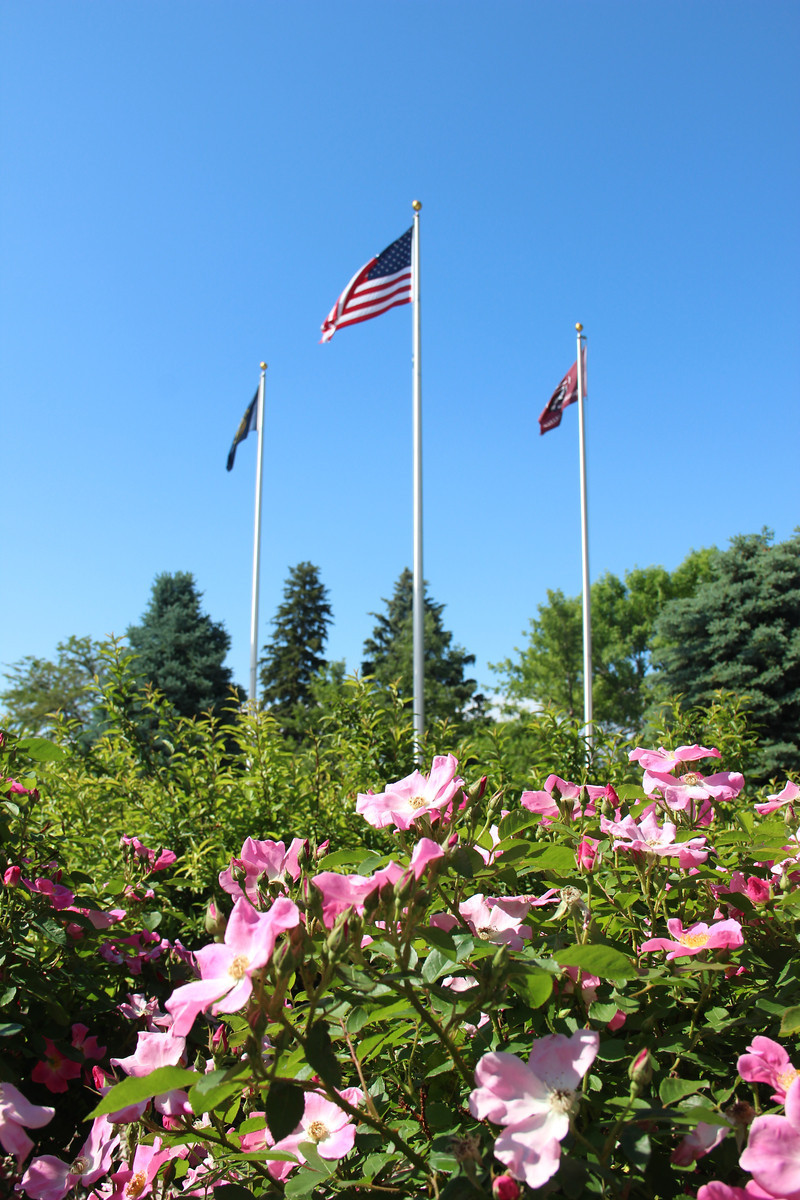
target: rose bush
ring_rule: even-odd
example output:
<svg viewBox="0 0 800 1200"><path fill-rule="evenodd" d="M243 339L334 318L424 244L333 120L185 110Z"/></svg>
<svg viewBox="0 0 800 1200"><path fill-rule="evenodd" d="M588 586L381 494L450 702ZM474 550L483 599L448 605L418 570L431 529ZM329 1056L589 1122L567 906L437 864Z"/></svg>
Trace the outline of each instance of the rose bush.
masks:
<svg viewBox="0 0 800 1200"><path fill-rule="evenodd" d="M689 743L630 752L637 785L608 763L614 777L574 781L551 773L542 792L493 790L477 768L466 774L453 755L434 756L431 767L342 800L352 817L362 813L367 842L314 839L288 826L281 842L254 827L228 851L202 937L160 936L161 915L179 927L171 886L182 867L171 846L149 843L140 828L125 830L117 875L69 871L38 791L37 763L52 779L60 751L44 742L3 739L0 989L4 1023L0 1075L0 1176L7 1191L39 1200L198 1196L234 1200L273 1196L458 1198L533 1195L636 1197L800 1197L799 970L796 958L800 856L791 780L749 796L741 774L724 770L715 746Z"/></svg>

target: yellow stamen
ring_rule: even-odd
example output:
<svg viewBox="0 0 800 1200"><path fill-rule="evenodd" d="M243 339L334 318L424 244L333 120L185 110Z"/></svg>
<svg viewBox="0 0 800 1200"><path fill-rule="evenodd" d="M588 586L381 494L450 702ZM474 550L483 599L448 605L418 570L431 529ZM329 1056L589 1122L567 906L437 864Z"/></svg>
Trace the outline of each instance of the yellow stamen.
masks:
<svg viewBox="0 0 800 1200"><path fill-rule="evenodd" d="M311 1122L308 1127L307 1131L311 1139L314 1143L318 1143L324 1140L330 1136L330 1132L325 1124L322 1121L316 1120Z"/></svg>
<svg viewBox="0 0 800 1200"><path fill-rule="evenodd" d="M702 947L706 946L709 940L709 934L698 932L696 933L685 933L680 936L679 941L688 947Z"/></svg>
<svg viewBox="0 0 800 1200"><path fill-rule="evenodd" d="M240 980L246 976L250 961L248 956L244 955L237 955L233 960L227 972L236 980Z"/></svg>

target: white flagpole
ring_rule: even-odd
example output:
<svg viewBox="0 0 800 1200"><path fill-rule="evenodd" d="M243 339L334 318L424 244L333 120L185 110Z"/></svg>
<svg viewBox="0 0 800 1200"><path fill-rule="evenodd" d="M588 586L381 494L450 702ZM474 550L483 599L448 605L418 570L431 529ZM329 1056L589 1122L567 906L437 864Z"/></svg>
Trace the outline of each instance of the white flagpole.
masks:
<svg viewBox="0 0 800 1200"><path fill-rule="evenodd" d="M257 417L258 444L256 474L254 537L250 646L249 700L251 705L255 711L257 696L258 624L260 560L261 511L265 386L266 362L260 362L261 371L258 394Z"/></svg>
<svg viewBox="0 0 800 1200"><path fill-rule="evenodd" d="M413 641L413 724L415 756L419 763L421 759L425 722L424 685L424 595L422 505L421 356L421 320L419 215L422 204L416 200L412 204L414 211L414 228L412 252L413 287L413 385L412 408L413 446L413 598L412 619Z"/></svg>
<svg viewBox="0 0 800 1200"><path fill-rule="evenodd" d="M591 604L588 546L588 517L584 411L585 380L584 375L584 351L585 339L582 335L583 324L577 323L577 372L578 394L580 483L581 507L582 562L583 667L584 687L584 735L589 756L593 748L592 722L593 718L592 685Z"/></svg>

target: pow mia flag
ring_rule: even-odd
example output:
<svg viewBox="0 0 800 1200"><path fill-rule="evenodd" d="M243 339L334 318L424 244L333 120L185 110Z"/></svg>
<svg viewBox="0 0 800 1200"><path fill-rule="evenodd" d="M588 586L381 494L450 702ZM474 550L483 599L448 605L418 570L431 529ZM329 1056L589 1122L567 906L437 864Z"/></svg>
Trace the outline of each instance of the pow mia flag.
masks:
<svg viewBox="0 0 800 1200"><path fill-rule="evenodd" d="M558 385L539 418L541 435L560 425L563 408L578 400L577 359ZM583 363L584 397L586 396L586 371L585 346L583 352L584 359Z"/></svg>

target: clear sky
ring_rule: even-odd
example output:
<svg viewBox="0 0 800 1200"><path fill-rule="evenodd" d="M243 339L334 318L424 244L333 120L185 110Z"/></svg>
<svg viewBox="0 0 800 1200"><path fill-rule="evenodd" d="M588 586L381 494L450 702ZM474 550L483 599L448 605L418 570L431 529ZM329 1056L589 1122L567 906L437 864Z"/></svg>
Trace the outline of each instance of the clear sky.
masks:
<svg viewBox="0 0 800 1200"><path fill-rule="evenodd" d="M335 614L326 653L355 669L381 603L411 556L411 307L401 307L318 344L320 322L354 271L412 224L411 200L421 199L425 574L457 641L476 655L479 683L494 685L487 664L510 655L549 588L577 594L581 579L577 409L566 409L561 428L540 437L537 416L575 356L575 321L588 335L587 436L591 575L683 560L688 551L768 526L783 541L797 524L800 141L800 6L796 0L585 0L347 0L339 5L250 0L5 0L0 9L1 424L5 475L0 602L0 663L51 654L69 634L121 634L143 614L157 572L193 571L209 613L231 633L234 677L247 686L256 438L241 444L232 473L224 465L235 430L257 386L259 360L268 360L260 640L266 641L289 567L305 559L318 565Z"/></svg>

